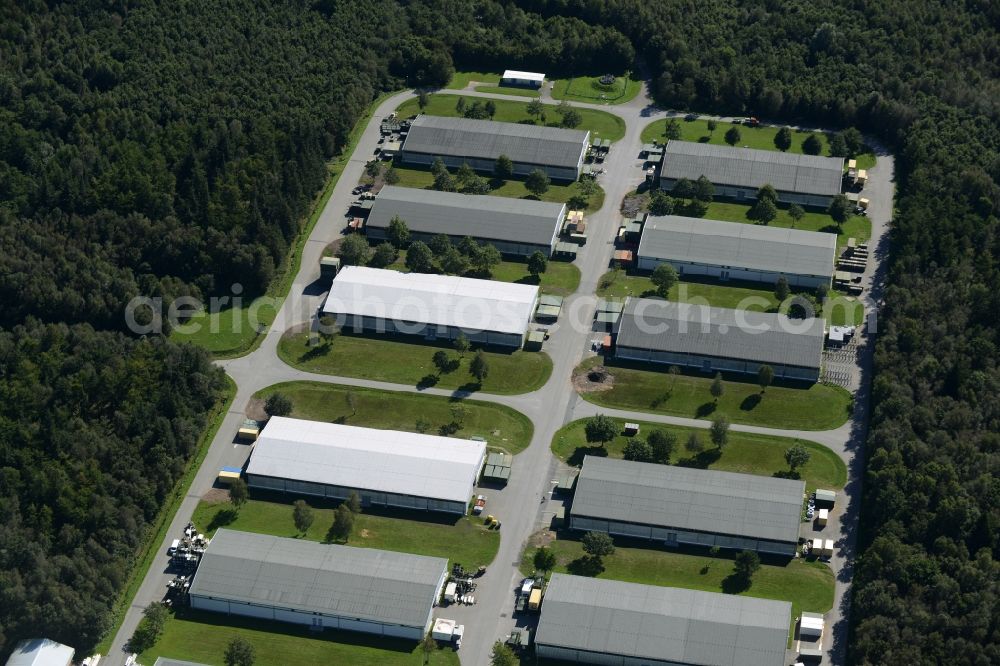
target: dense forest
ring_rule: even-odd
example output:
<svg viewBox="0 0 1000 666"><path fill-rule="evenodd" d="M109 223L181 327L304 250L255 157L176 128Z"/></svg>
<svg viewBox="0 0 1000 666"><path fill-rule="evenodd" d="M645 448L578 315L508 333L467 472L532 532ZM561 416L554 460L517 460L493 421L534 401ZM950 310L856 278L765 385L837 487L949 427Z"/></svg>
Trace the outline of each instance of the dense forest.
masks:
<svg viewBox="0 0 1000 666"><path fill-rule="evenodd" d="M157 339L136 340L123 336L123 307L133 295L217 295L238 281L249 295L263 292L280 271L309 205L359 114L378 93L406 86L441 86L455 69L539 68L553 74L647 71L660 105L864 129L897 153L898 213L893 226L890 283L880 323L861 541L854 588L850 653L853 663L1000 664L997 556L1000 552L1000 416L998 222L1000 203L1000 4L986 0L659 0L284 0L262 3L251 0L28 0L0 5L0 387L5 399L0 407L0 658L20 636L42 633L87 651L98 640L149 522L188 458L222 382L202 353Z"/></svg>

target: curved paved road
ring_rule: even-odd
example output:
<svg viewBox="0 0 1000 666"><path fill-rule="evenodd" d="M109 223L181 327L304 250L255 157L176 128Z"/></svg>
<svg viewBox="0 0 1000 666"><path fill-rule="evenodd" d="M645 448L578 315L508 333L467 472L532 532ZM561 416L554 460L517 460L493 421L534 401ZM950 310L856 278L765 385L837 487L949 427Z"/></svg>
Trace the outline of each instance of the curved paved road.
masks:
<svg viewBox="0 0 1000 666"><path fill-rule="evenodd" d="M626 121L626 135L615 144L604 166L608 174L599 178L607 194L603 208L590 216L589 241L575 260L583 275L579 289L565 300L563 320L552 328L547 348L554 365L550 381L538 391L514 397L478 393L473 397L513 407L532 419L535 429L530 446L515 458L512 480L504 490L491 492L490 509L504 520L499 554L478 586L476 606L442 608L441 613L466 623L468 632L459 656L465 666L488 664L490 645L513 627L513 589L520 576L517 565L524 541L550 517L548 493L557 464L548 447L555 432L568 421L597 413L687 426L706 427L709 422L677 417L599 408L579 398L569 383L572 370L588 352L591 339L599 336L588 329L594 313L597 282L608 266L620 217L617 207L624 196L645 178L638 157L641 131L648 122L669 115L657 109L645 93L620 106L574 104L611 112ZM375 110L303 250L301 269L260 347L244 357L218 362L238 385L237 394L160 548L164 551L189 520L200 498L213 486L219 466L246 459L249 449L233 442L233 435L242 421L246 406L256 391L281 381L307 380L389 390L452 396L454 392L309 373L286 366L276 355L278 342L285 329L311 320L325 296L318 284L318 261L326 245L343 233L344 214L354 197L351 193L379 139L379 120L415 94L409 90L388 98ZM836 605L828 617L827 645L832 663L843 664L843 645L862 467L861 444L867 424L867 388L870 378L872 335L864 335L854 384L860 388L853 419L840 428L827 431L794 431L735 424L733 430L812 439L834 450L849 468L846 509L835 514L827 531L838 533L838 551L830 563L836 575ZM868 192L876 258L885 256L886 228L891 215L893 166L892 157L884 154L870 174ZM161 598L169 575L157 565L146 576L105 659L113 666L126 663L124 648L147 604ZM881 296L881 275L870 272L865 276L872 304ZM461 94L525 102L525 98L466 91Z"/></svg>

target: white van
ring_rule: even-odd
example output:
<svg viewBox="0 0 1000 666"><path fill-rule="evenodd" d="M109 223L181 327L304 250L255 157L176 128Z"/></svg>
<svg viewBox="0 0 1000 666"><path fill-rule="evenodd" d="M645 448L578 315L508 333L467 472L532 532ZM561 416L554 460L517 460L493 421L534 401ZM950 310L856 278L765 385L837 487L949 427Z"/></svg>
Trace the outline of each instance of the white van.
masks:
<svg viewBox="0 0 1000 666"><path fill-rule="evenodd" d="M173 556L176 552L179 547L180 543L179 539L174 539L170 547L168 548L167 553L168 555Z"/></svg>

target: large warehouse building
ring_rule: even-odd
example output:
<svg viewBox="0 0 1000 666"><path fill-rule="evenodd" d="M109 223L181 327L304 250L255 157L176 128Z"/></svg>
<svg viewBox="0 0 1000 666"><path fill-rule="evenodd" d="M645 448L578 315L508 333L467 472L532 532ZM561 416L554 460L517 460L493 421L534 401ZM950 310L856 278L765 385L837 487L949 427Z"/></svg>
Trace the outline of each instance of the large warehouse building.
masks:
<svg viewBox="0 0 1000 666"><path fill-rule="evenodd" d="M822 318L792 319L782 314L718 308L708 306L630 297L626 301L623 312L615 327L615 356L621 359L694 368L706 372L728 372L757 375L761 365L769 365L777 378L814 382L818 381L820 375L825 326Z"/></svg>
<svg viewBox="0 0 1000 666"><path fill-rule="evenodd" d="M447 577L447 559L363 548L324 544L303 540L219 529L202 557L190 589L190 606L195 609L306 625L318 630L328 628L360 632L419 641L429 630L433 609Z"/></svg>
<svg viewBox="0 0 1000 666"><path fill-rule="evenodd" d="M277 491L342 500L357 491L363 506L391 507L465 514L486 454L486 442L390 430L383 430L272 416L254 445L246 472L249 486L254 489Z"/></svg>
<svg viewBox="0 0 1000 666"><path fill-rule="evenodd" d="M537 286L443 275L410 273L364 267L350 266L341 270L333 281L323 311L336 317L341 329L381 334L418 335L426 339L456 339L461 332L474 344L518 348L522 346L538 301L539 290Z"/></svg>
<svg viewBox="0 0 1000 666"><path fill-rule="evenodd" d="M397 216L404 221L411 234L411 239L427 242L436 235L446 235L455 243L466 237L495 246L502 254L526 257L537 251L549 257L555 245L567 210L565 204L514 198L464 194L402 187L385 186L378 195L366 222L366 234L374 244L387 239L390 222Z"/></svg>
<svg viewBox="0 0 1000 666"><path fill-rule="evenodd" d="M792 606L788 602L575 576L556 573L552 575L543 602L535 640L537 657L548 659L613 666L783 666L790 628Z"/></svg>
<svg viewBox="0 0 1000 666"><path fill-rule="evenodd" d="M587 456L578 478L571 509L570 528L581 531L594 531L661 542L668 546L700 546L755 551L759 553L792 557L796 553L805 486L804 481Z"/></svg>
<svg viewBox="0 0 1000 666"><path fill-rule="evenodd" d="M719 221L670 215L661 217L647 216L638 249L638 269L651 271L662 263L670 263L681 276L708 276L724 280L743 280L773 284L783 275L793 287L814 288L822 284L830 286L833 274L837 240L834 234Z"/></svg>
<svg viewBox="0 0 1000 666"><path fill-rule="evenodd" d="M420 115L413 120L402 148L401 160L404 164L431 165L439 156L449 168L456 168L467 162L476 171L492 173L498 156L505 155L513 162L514 175L525 176L535 169L543 169L553 180L574 181L579 178L590 139L590 133L586 131L475 119Z"/></svg>
<svg viewBox="0 0 1000 666"><path fill-rule="evenodd" d="M779 202L825 208L829 206L834 196L841 193L843 174L843 159L808 155L671 140L665 146L660 175L661 189L671 191L680 179L696 180L703 175L714 184L716 196L745 201L754 201L760 187L768 183L777 191Z"/></svg>

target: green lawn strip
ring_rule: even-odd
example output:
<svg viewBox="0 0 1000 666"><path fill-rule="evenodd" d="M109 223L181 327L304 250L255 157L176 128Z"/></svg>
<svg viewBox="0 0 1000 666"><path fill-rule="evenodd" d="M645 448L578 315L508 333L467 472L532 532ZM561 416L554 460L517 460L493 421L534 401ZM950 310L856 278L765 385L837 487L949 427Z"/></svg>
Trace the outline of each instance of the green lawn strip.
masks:
<svg viewBox="0 0 1000 666"><path fill-rule="evenodd" d="M581 116L582 122L576 129L589 130L594 138L608 139L613 142L623 138L625 134L625 123L621 118L607 112L593 109L574 107ZM484 103L486 99L477 97L438 93L430 95L423 112L431 115L457 117L463 114L455 109L459 98L464 96L466 108L477 102ZM517 122L533 119L527 112L527 99L523 102L509 100L493 99L496 109L493 120L504 122ZM397 113L404 118L414 116L421 112L417 98L406 101L397 108ZM543 105L546 125L557 126L560 118L555 105ZM535 119L540 124L542 119Z"/></svg>
<svg viewBox="0 0 1000 666"><path fill-rule="evenodd" d="M474 400L401 392L369 389L319 382L300 381L273 385L260 391L256 397L265 398L275 392L281 392L291 399L294 407L292 416L305 419L344 423L348 425L415 432L418 419L431 423L428 433L436 434L441 427L451 423L456 419L451 408L459 404L464 407L465 413L461 426L452 436L463 438L482 436L493 446L501 447L515 454L525 449L531 441L533 426L531 420L521 413L506 406Z"/></svg>
<svg viewBox="0 0 1000 666"><path fill-rule="evenodd" d="M683 280L669 291L668 301L705 303L713 307L778 312L778 304L773 288L747 283L735 282L723 284L714 283L708 280L695 282ZM645 297L655 296L656 288L647 275L608 272L599 283L597 296L623 298L628 296ZM817 315L825 317L832 325L861 325L864 317L864 306L857 298L832 292ZM810 290L802 291L793 289L793 293L801 293L810 298L815 294ZM760 299L766 300L766 304L760 303Z"/></svg>
<svg viewBox="0 0 1000 666"><path fill-rule="evenodd" d="M581 275L579 270L573 263L553 260L549 260L546 271L540 275L539 281L527 271L526 261L505 260L493 268L490 279L499 281L533 285L538 284L542 293L563 296L567 296L575 292L579 286ZM406 250L400 252L397 261L389 265L388 269L409 272L405 265Z"/></svg>
<svg viewBox="0 0 1000 666"><path fill-rule="evenodd" d="M309 332L285 333L279 344L278 355L289 365L306 371L405 384L432 386L449 389L461 388L466 390L509 395L534 391L544 385L552 372L552 362L548 355L540 352L516 351L484 351L488 367L488 375L480 387L468 370L475 353L460 357L449 341L427 342L413 336L405 338L380 335L367 336L348 334L338 335L330 345L307 346ZM434 364L433 356L442 349L458 367L442 374ZM427 381L428 376L435 377L436 381Z"/></svg>
<svg viewBox="0 0 1000 666"><path fill-rule="evenodd" d="M139 662L145 666L151 666L159 656L217 666L225 665L224 654L229 643L237 636L243 637L253 645L255 652L255 666L312 666L318 664L349 664L353 666L420 666L425 663L423 650L417 642L353 632L326 630L321 633L313 632L308 626L191 610L179 610L168 619L162 634L154 646L139 656ZM459 666L457 652L449 648L438 649L430 655L430 666Z"/></svg>
<svg viewBox="0 0 1000 666"><path fill-rule="evenodd" d="M611 408L675 415L690 418L711 419L724 414L733 422L785 429L824 430L837 428L847 420L852 400L849 392L841 387L820 383L810 385L803 383L771 385L763 395L753 376L724 375L724 395L715 403L709 391L713 379L711 375L689 372L673 377L667 372L668 366L642 365L619 363L609 358L607 366L614 379L612 389L582 393L582 397L592 403ZM602 362L601 357L593 357L583 362L577 369L583 371Z"/></svg>
<svg viewBox="0 0 1000 666"><path fill-rule="evenodd" d="M846 244L848 239L852 237L859 243L867 242L871 236L871 223L868 217L853 215L840 227L835 223L828 213L815 210L807 210L804 217L796 223L788 214L788 206L782 203L778 208L777 217L768 224L773 227L792 228L809 231L833 233L837 234L838 251ZM758 223L746 216L753 203L744 204L718 201L714 201L709 206L703 218L749 224Z"/></svg>
<svg viewBox="0 0 1000 666"><path fill-rule="evenodd" d="M428 512L364 512L357 515L347 545L444 558L470 566L489 565L497 555L500 539L499 532L486 529L480 519L469 516L442 516L440 520L434 520L435 514ZM292 503L297 497L277 497L269 495L264 499L250 499L233 518L232 505L227 502L200 502L192 518L199 530L211 536L220 527L248 532L291 538L304 538L311 541L325 542L327 533L333 522L335 504L315 498L301 497L313 507L314 521L306 535L297 534L292 515Z"/></svg>
<svg viewBox="0 0 1000 666"><path fill-rule="evenodd" d="M434 177L429 168L419 168L395 164L394 169L400 178L397 185L404 187L424 189L433 189ZM547 191L541 195L540 200L550 202L565 203L575 195L581 194L579 181L567 184L559 183L551 183ZM524 184L524 179L511 178L504 181L502 185L490 191L488 195L522 199L537 198L527 190ZM588 198L587 211L597 211L603 206L605 195L603 189L598 186L595 193Z"/></svg>
<svg viewBox="0 0 1000 666"><path fill-rule="evenodd" d="M724 138L727 131L735 125L730 123L718 121L716 129L710 133L707 124L708 120L700 119L687 121L682 118L677 118L681 128L681 141L708 143L718 145L729 145ZM761 125L755 128L742 125L736 125L741 135L740 141L735 146L778 151L773 139L781 127ZM668 119L659 119L646 126L641 133L641 140L645 143L657 142L662 144L666 139L665 130ZM792 129L792 144L787 152L802 154L802 141L811 133ZM827 137L821 132L813 132L823 145L821 154L826 154L828 147Z"/></svg>
<svg viewBox="0 0 1000 666"><path fill-rule="evenodd" d="M502 75L499 73L468 71L463 72L455 72L446 88L449 89L464 89L472 82L484 84L499 84Z"/></svg>
<svg viewBox="0 0 1000 666"><path fill-rule="evenodd" d="M159 511L154 523L154 529L149 533L135 559L135 566L130 569L127 583L115 602L111 615L111 625L108 631L95 649L94 654L107 654L124 618L125 612L131 603L152 564L163 554L158 550L166 535L172 520L189 489L223 421L237 390L236 384L226 375L226 386L215 408L206 421L207 424L200 437L193 455L189 461L184 473L177 481L171 494Z"/></svg>
<svg viewBox="0 0 1000 666"><path fill-rule="evenodd" d="M341 174L351 159L361 136L376 108L396 92L387 92L380 95L370 103L353 127L346 145L339 156L327 164L328 177L322 190L313 201L309 215L268 288L266 295L248 307L220 309L212 314L203 311L195 315L187 325L171 332L170 339L176 342L188 342L202 346L218 358L231 358L251 353L262 341L264 336L260 334L270 326L301 266L302 250L332 194ZM250 322L252 312L256 321Z"/></svg>
<svg viewBox="0 0 1000 666"><path fill-rule="evenodd" d="M600 83L601 76L580 76L574 78L557 80L553 85L551 93L554 99L594 103L620 104L630 101L641 91L643 81L635 80L629 77L617 77L614 84L607 86Z"/></svg>
<svg viewBox="0 0 1000 666"><path fill-rule="evenodd" d="M604 570L596 577L643 584L683 588L719 593L729 588L726 580L733 572L733 554L724 551L717 556L710 555L707 550L668 551L616 538L615 554L603 558ZM788 601L792 604L790 639L795 622L802 611L824 613L832 608L834 597L834 575L824 563L794 559L782 564L765 558L760 569L754 574L751 588L738 593L742 596ZM549 545L557 559L556 572L571 573L575 568L572 563L584 554L579 541L571 538L558 538ZM527 576L532 570L531 564L535 549L528 547L523 555L521 569Z"/></svg>
<svg viewBox="0 0 1000 666"><path fill-rule="evenodd" d="M847 472L845 464L835 453L826 447L808 440L730 431L728 443L721 452L712 444L707 430L643 421L639 421L640 431L639 438L645 438L652 430L661 430L674 434L677 439L677 446L670 462L676 465L773 477L777 473L787 472L788 466L784 458L785 451L795 443L800 443L808 449L811 455L809 462L798 470L801 479L805 481L807 493L819 488L841 489L846 482ZM551 447L554 454L568 464L581 465L585 454L621 458L624 446L634 438L620 434L603 448L586 442L585 431L586 418L564 425L554 436ZM692 432L697 432L706 448L699 454L693 454L685 449L684 444ZM623 431L625 420L617 419L622 427L619 432Z"/></svg>
<svg viewBox="0 0 1000 666"><path fill-rule="evenodd" d="M856 168L860 169L869 170L875 166L877 162L877 156L872 152L866 152L858 155L856 158L857 161Z"/></svg>
<svg viewBox="0 0 1000 666"><path fill-rule="evenodd" d="M517 96L533 98L539 97L539 91L536 89L512 86L490 85L478 85L473 89L478 92Z"/></svg>

